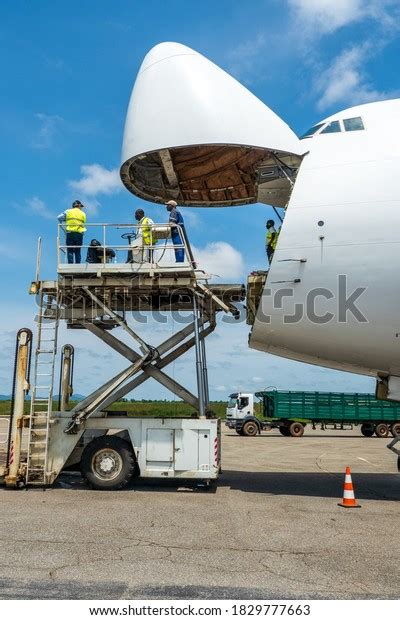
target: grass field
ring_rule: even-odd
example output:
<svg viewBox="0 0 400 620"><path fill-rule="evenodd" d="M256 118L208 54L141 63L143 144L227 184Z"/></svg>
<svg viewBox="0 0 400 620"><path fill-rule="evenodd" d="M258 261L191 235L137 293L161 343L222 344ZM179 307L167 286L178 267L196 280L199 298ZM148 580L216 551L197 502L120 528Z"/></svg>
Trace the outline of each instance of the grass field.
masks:
<svg viewBox="0 0 400 620"><path fill-rule="evenodd" d="M164 417L184 417L192 415L195 410L189 405L180 401L138 401L134 402L117 402L108 408L108 410L117 411L127 411L129 416L137 416ZM226 401L215 401L210 404L211 408L218 417L225 417ZM10 411L10 401L0 401L0 415L9 415ZM29 413L30 401L25 401L25 413ZM53 409L58 410L58 402L54 402ZM70 406L73 407L77 402L71 401Z"/></svg>

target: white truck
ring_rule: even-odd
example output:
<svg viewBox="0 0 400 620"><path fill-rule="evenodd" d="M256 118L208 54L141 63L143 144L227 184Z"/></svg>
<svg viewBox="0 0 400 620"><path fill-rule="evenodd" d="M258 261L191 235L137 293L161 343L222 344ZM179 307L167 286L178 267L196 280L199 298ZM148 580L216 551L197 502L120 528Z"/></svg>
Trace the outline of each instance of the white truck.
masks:
<svg viewBox="0 0 400 620"><path fill-rule="evenodd" d="M250 436L254 436L261 432L261 430L268 430L272 427L266 424L255 415L254 396L252 393L239 392L237 393L232 393L229 397L226 412L226 426L231 429L235 430L239 435Z"/></svg>

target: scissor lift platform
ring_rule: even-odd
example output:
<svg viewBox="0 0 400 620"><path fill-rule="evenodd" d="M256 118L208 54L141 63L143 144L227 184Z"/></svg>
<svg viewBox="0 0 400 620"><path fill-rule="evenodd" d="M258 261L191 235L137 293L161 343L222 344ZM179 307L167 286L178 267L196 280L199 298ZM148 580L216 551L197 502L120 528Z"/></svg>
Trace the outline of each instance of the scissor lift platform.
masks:
<svg viewBox="0 0 400 620"><path fill-rule="evenodd" d="M88 482L97 488L121 488L130 476L120 479L118 467L125 471L124 451L128 450L128 461L134 464L131 474L142 471L144 476L189 478L207 481L217 477L219 469L219 421L215 419L209 405L205 338L215 330L217 312L229 313L238 319L240 313L237 304L245 299L245 287L241 284L209 284L207 274L193 267L192 263L164 265L154 263L132 264L104 263L58 266L58 279L41 281L38 274L29 291L38 298L38 326L30 415L23 415L23 396L27 388L26 373L23 368L17 388L19 406L14 407L11 424L9 455L18 453L12 463L6 462L5 481L8 486L52 484L66 464L81 457ZM54 364L57 350L57 334L59 321L65 321L69 329L85 329L128 360L128 366L70 409L53 411ZM173 418L150 422L145 416L136 421L127 417L108 416L104 413L109 406L130 393L150 378L154 379L190 406L194 414L183 422ZM168 314L180 313L180 330L156 346L148 344L139 333L145 315ZM193 393L165 372L166 367L191 349L195 349L197 394ZM28 451L26 456L20 449L23 428L28 429ZM22 336L18 346L25 358L24 348L32 342L32 336ZM61 402L68 403L66 393L71 386L61 383ZM117 327L129 337L123 341L110 332ZM99 448L89 460L88 450Z"/></svg>

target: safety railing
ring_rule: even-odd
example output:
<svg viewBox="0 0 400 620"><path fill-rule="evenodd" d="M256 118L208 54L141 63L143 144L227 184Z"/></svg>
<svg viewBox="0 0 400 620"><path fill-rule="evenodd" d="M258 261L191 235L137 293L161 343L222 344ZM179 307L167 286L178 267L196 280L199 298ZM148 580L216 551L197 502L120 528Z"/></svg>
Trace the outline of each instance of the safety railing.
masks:
<svg viewBox="0 0 400 620"><path fill-rule="evenodd" d="M193 255L184 228L178 225L164 224L138 225L126 224L91 224L85 224L86 231L82 238L73 231L67 231L65 224L58 224L57 249L58 265L88 264L101 265L113 264L126 265L145 265L167 267L185 266L195 268Z"/></svg>

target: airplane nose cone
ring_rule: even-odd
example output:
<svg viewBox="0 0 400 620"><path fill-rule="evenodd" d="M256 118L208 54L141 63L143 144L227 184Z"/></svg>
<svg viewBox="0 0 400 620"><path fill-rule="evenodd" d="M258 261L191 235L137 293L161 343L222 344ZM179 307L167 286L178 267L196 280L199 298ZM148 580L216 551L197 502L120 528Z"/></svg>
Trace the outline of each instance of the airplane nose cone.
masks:
<svg viewBox="0 0 400 620"><path fill-rule="evenodd" d="M121 179L129 191L151 202L165 202L173 198L181 205L206 206L224 206L256 202L259 198L259 169L269 162L276 167L272 154L273 152L290 165L298 163L301 147L297 136L276 114L231 76L200 54L180 43L166 42L155 46L145 57L137 75L128 108L122 152ZM281 191L283 181L279 180L276 191ZM279 200L284 203L286 199L280 196ZM275 193L268 192L269 199Z"/></svg>
<svg viewBox="0 0 400 620"><path fill-rule="evenodd" d="M146 55L141 65L138 75L156 63L167 60L167 59L179 56L184 56L199 55L196 51L182 44L173 42L163 42L153 47Z"/></svg>

